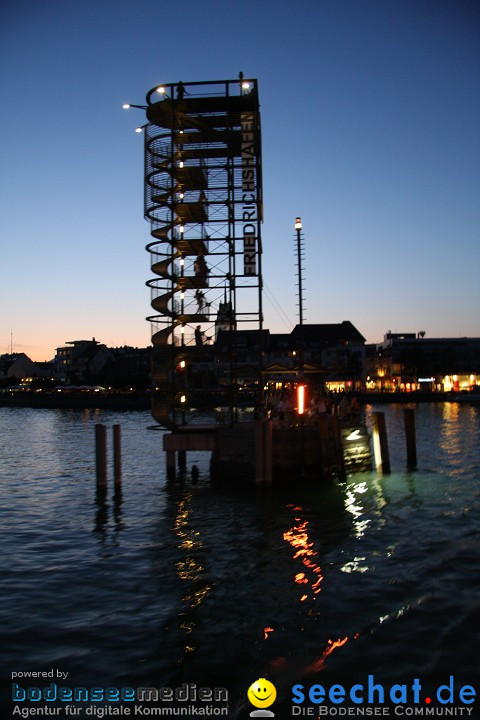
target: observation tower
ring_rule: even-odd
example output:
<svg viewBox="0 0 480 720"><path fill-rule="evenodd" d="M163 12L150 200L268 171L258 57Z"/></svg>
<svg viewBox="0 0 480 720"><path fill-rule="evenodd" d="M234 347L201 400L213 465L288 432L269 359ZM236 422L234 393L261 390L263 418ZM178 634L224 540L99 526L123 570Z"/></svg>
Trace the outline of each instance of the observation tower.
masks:
<svg viewBox="0 0 480 720"><path fill-rule="evenodd" d="M151 225L151 242L147 245L154 277L147 282L151 290L151 304L155 313L147 318L152 324L153 362L152 378L156 387L151 412L161 426L174 430L192 422L196 410L207 413L219 406L227 407L233 424L238 400L236 392L236 328L256 329L262 338L262 246L261 242L262 196L261 135L257 79L245 79L241 73L238 79L206 82L172 83L154 87L146 96L146 109L145 143L145 216ZM198 368L213 367L217 319L220 310L222 332L228 335L228 367L223 383L199 381ZM259 370L262 366L262 350L260 346Z"/></svg>
<svg viewBox="0 0 480 720"><path fill-rule="evenodd" d="M262 163L258 83L241 75L237 79L200 82L177 82L156 86L147 93L145 105L123 106L140 108L146 112L146 122L140 129L145 135L145 182L144 213L151 226L151 239L146 248L150 255L152 276L147 283L151 291L153 361L152 415L160 426L170 431L162 434L168 477L175 477L176 465L184 472L187 452L209 451L211 480L269 483L278 480L310 476L315 479L345 473L339 418L327 415L310 424L305 424L305 385L299 384L298 406L288 425L273 427L273 420L263 404L264 339L262 305ZM298 264L300 325L303 321L301 220L296 218ZM239 407L256 405L257 413L244 422L239 422ZM346 439L357 439L357 428Z"/></svg>

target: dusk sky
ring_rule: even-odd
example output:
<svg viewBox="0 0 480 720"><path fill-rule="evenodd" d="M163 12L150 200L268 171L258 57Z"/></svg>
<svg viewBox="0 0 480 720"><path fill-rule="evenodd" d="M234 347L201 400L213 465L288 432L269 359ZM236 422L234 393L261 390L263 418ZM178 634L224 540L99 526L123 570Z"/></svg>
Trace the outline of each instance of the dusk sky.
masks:
<svg viewBox="0 0 480 720"><path fill-rule="evenodd" d="M144 247L150 240L149 225L143 218L143 137L133 131L146 120L141 110L121 110L124 102L143 104L147 90L161 83L235 79L240 71L259 82L263 137L265 326L276 332L289 332L297 320L294 254L294 216L302 216L306 249L306 323L352 321L369 342L380 341L386 331L426 331L428 337L480 336L480 4L475 0L298 0L287 3L270 0L201 0L134 0L3 0L0 11L1 161L0 353L9 352L12 329L14 350L38 360L52 359L56 347L70 340L95 338L111 346L149 344L149 256Z"/></svg>

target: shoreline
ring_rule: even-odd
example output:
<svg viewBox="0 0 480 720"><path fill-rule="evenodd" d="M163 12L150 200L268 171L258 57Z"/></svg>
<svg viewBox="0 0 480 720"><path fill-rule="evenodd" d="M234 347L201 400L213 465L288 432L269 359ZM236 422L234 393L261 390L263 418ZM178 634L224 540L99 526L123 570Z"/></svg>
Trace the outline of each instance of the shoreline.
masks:
<svg viewBox="0 0 480 720"><path fill-rule="evenodd" d="M41 393L26 391L7 394L0 392L0 407L20 407L40 409L100 409L141 411L150 409L151 404L150 395L144 392L132 393L93 394L83 393L70 393L66 394L54 393Z"/></svg>
<svg viewBox="0 0 480 720"><path fill-rule="evenodd" d="M45 392L18 391L8 393L0 391L0 407L22 407L52 409L92 409L133 410L143 411L151 409L151 394L147 392L115 393L106 394L78 392L59 393ZM412 404L428 402L456 402L476 404L480 404L480 394L464 393L457 394L438 392L389 393L361 392L355 394L363 405L372 404Z"/></svg>

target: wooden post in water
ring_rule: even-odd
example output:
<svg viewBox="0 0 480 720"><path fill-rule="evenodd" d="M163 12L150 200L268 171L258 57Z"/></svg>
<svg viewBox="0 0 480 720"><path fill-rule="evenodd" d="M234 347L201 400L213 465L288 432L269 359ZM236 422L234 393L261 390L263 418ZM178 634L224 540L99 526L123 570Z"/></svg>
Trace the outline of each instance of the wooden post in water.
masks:
<svg viewBox="0 0 480 720"><path fill-rule="evenodd" d="M95 424L95 437L96 459L96 471L97 491L106 492L107 474L106 441L106 427L102 424Z"/></svg>
<svg viewBox="0 0 480 720"><path fill-rule="evenodd" d="M273 424L270 418L264 422L264 480L267 485L272 485L272 457L273 435Z"/></svg>
<svg viewBox="0 0 480 720"><path fill-rule="evenodd" d="M176 474L175 461L175 450L168 449L166 452L166 461L167 479L174 479Z"/></svg>
<svg viewBox="0 0 480 720"><path fill-rule="evenodd" d="M265 469L264 465L265 457L265 451L264 444L265 446L264 424L261 419L256 421L256 464L255 479L257 484L262 484L265 479Z"/></svg>
<svg viewBox="0 0 480 720"><path fill-rule="evenodd" d="M335 414L332 418L333 432L334 436L335 452L335 462L337 474L340 479L344 480L346 476L342 441L341 442L340 424L338 414Z"/></svg>
<svg viewBox="0 0 480 720"><path fill-rule="evenodd" d="M181 471L183 471L186 469L187 461L187 455L185 450L178 450L177 454L177 458L178 466Z"/></svg>
<svg viewBox="0 0 480 720"><path fill-rule="evenodd" d="M390 464L386 426L384 412L372 412L373 426L373 442L375 463L377 471L386 474L390 474Z"/></svg>
<svg viewBox="0 0 480 720"><path fill-rule="evenodd" d="M113 457L114 477L115 485L120 485L121 483L121 428L119 424L115 424L113 427Z"/></svg>
<svg viewBox="0 0 480 720"><path fill-rule="evenodd" d="M407 467L410 469L415 469L417 465L416 438L415 425L415 414L413 409L409 408L404 408L404 421L406 438L407 452Z"/></svg>
<svg viewBox="0 0 480 720"><path fill-rule="evenodd" d="M326 413L322 413L318 417L319 436L321 460L322 464L322 472L324 478L329 478L332 473L332 469L331 448L329 440L329 424L330 418Z"/></svg>

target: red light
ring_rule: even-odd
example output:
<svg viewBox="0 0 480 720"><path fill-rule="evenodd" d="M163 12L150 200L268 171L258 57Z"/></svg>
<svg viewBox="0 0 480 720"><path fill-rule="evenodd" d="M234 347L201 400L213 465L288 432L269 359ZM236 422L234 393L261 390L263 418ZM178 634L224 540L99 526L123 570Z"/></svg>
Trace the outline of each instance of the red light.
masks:
<svg viewBox="0 0 480 720"><path fill-rule="evenodd" d="M299 415L300 415L304 414L305 410L305 386L300 384L297 388L297 410Z"/></svg>

